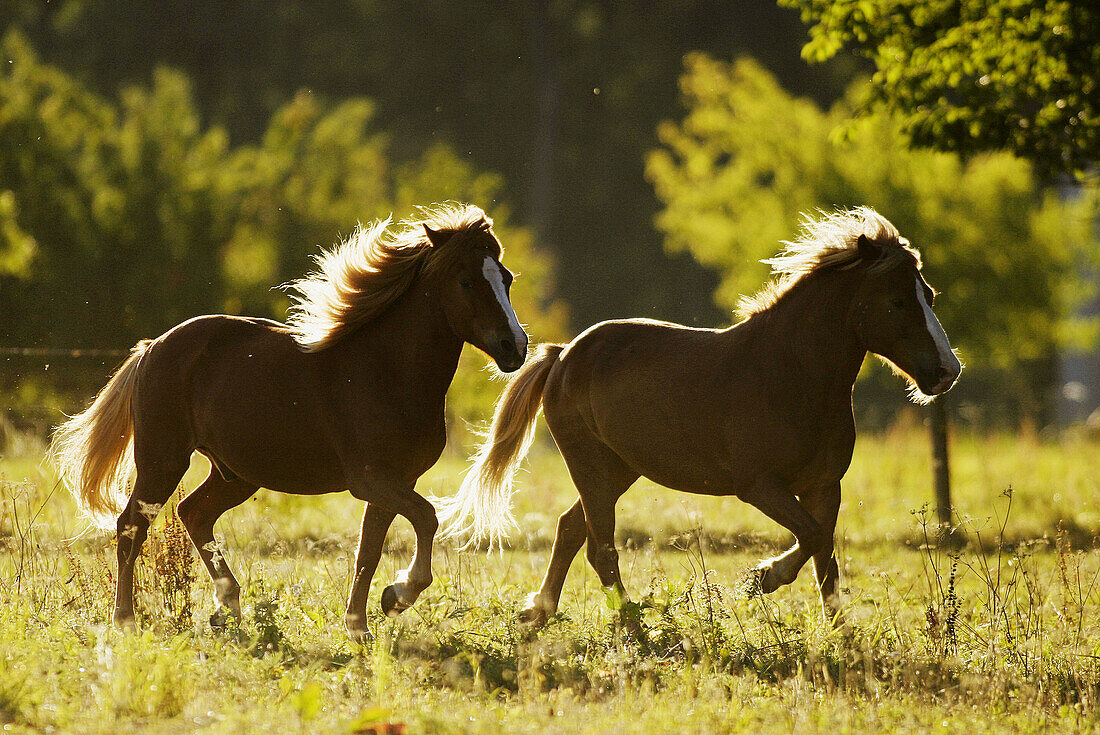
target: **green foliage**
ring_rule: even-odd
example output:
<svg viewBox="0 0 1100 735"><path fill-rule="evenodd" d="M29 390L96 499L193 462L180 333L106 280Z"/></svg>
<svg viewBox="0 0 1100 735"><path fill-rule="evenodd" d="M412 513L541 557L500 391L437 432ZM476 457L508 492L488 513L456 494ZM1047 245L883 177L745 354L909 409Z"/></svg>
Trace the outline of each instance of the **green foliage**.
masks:
<svg viewBox="0 0 1100 735"><path fill-rule="evenodd" d="M1081 333L1069 314L1085 293L1077 272L1095 248L1090 222L1095 209L1090 195L1067 203L1038 187L1027 163L1006 154L981 156L964 163L954 154L910 150L897 122L881 115L852 124L852 95L826 112L783 91L770 75L749 59L727 64L700 55L688 57L682 87L688 111L683 121L663 123L659 132L664 147L650 154L647 172L665 206L658 220L670 251L685 251L723 276L716 298L721 305L732 308L739 295L758 287L769 273L758 260L770 255L796 231L801 213L867 204L882 212L921 250L930 282L944 294L936 306L947 331L971 366L1013 369L1052 354L1056 346Z"/></svg>
<svg viewBox="0 0 1100 735"><path fill-rule="evenodd" d="M1076 0L943 0L915 3L909 0L780 0L780 5L801 9L803 20L812 25L803 56L821 62L846 48L871 59L876 66L870 98L896 114L914 143L967 155L982 151L1007 150L1036 163L1044 173L1070 172L1078 175L1100 159L1100 5Z"/></svg>
<svg viewBox="0 0 1100 735"><path fill-rule="evenodd" d="M412 158L395 160L385 135L377 130L373 103L358 97L329 107L305 91L276 111L260 144L232 147L223 128L201 124L188 79L177 71L159 70L151 88L126 88L117 104L91 93L63 72L39 62L23 38L12 31L0 47L5 63L0 71L0 305L5 311L0 343L62 347L125 348L195 315L219 311L281 317L289 301L275 287L312 268L310 256L348 235L357 222L394 215L399 218L414 214L414 206L449 200L471 201L494 215L508 266L523 275L513 290L516 311L542 339L558 336L565 313L552 302L550 264L534 247L530 232L508 225L508 209L498 201L502 184L497 175L482 173L441 143ZM8 389L32 384L86 395L99 386L108 363L82 371L67 365L63 377L13 370L4 374ZM461 415L485 414L494 392L480 376L464 376L454 403Z"/></svg>
<svg viewBox="0 0 1100 735"><path fill-rule="evenodd" d="M362 0L236 0L227 4L186 0L2 0L0 26L23 28L43 57L107 96L129 84L146 83L159 64L185 71L192 80L203 119L225 126L234 142L257 143L263 136L272 115L305 87L323 99L339 100L367 94L376 110L373 126L386 132L399 158L406 159L443 142L479 169L503 174L515 220L537 230L542 248L551 248L558 260L558 293L569 304L578 330L599 319L638 314L698 322L718 319L709 298L714 279L689 258L667 259L652 223L658 204L642 174L642 157L654 144L654 127L674 107L681 56L690 49L705 49L721 57L750 52L778 74L789 89L829 100L843 88L848 60L809 67L799 57L803 29L797 13L777 6L774 0L714 0L559 2L377 2Z"/></svg>
<svg viewBox="0 0 1100 735"><path fill-rule="evenodd" d="M122 346L197 312L208 311L217 305L218 284L210 282L226 227L215 184L227 141L218 130L202 132L191 104L187 81L171 72L159 73L151 90L129 90L116 106L90 93L61 72L39 64L25 42L13 32L4 39L0 55L6 61L0 74L0 250L8 266L3 275L4 341L18 345L51 344L76 347Z"/></svg>

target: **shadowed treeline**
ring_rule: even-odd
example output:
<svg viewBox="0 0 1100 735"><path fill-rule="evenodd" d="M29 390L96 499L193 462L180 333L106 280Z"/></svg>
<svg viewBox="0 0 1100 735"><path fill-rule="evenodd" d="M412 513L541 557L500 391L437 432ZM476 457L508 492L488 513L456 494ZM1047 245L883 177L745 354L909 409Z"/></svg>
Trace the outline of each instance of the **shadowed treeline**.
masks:
<svg viewBox="0 0 1100 735"><path fill-rule="evenodd" d="M796 13L767 0L733 3L704 0L670 3L630 2L566 3L360 3L347 0L208 3L177 1L39 3L35 0L10 0L0 19L24 29L46 62L57 64L100 93L111 95L128 85L148 85L157 67L168 66L188 74L203 122L224 126L234 143L259 143L273 114L301 91L322 104L351 97L370 98L377 130L384 131L395 160L416 159L425 149L442 142L477 169L499 172L508 185L499 195L557 256L560 294L572 306L575 326L610 317L639 314L697 322L722 320L710 303L711 277L683 257L668 263L652 221L659 205L642 175L644 153L656 145L656 123L675 112L682 54L701 49L725 58L744 53L761 59L793 92L827 102L840 95L850 62L812 68L798 57L804 34Z"/></svg>
<svg viewBox="0 0 1100 735"><path fill-rule="evenodd" d="M930 279L945 291L936 308L969 368L953 399L974 423L1048 422L1058 355L1068 347L1089 346L1094 329L1071 315L1091 290L1087 281L1096 251L1088 223L1095 202L1076 191L1067 203L1038 183L1030 166L1006 155L959 157L911 151L896 119L866 112L866 67L844 55L810 67L798 55L808 36L795 11L765 1L448 4L359 3L346 0L219 3L8 0L0 3L4 58L0 88L0 346L124 349L193 315L215 311L284 317L287 299L273 287L305 274L311 255L348 235L357 221L409 213L414 205L449 199L469 201L488 209L519 272L516 309L537 342L562 338L606 317L649 316L698 325L727 326L738 297L759 287L767 270L756 264L796 233L800 212L864 205L878 207L923 252ZM109 358L44 358L3 354L2 386L18 405L79 404L114 367ZM460 371L454 414L484 414L489 392L480 376ZM883 370L860 387L873 413L892 413L897 386Z"/></svg>

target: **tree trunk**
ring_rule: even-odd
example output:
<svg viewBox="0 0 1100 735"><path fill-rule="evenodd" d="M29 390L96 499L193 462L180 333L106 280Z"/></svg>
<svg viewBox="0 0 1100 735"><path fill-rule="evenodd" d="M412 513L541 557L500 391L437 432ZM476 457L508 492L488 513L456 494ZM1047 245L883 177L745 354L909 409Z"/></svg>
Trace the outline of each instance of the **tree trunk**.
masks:
<svg viewBox="0 0 1100 735"><path fill-rule="evenodd" d="M952 510L948 445L948 421L945 396L940 396L930 404L930 424L932 444L934 487L938 522L945 527L951 524Z"/></svg>
<svg viewBox="0 0 1100 735"><path fill-rule="evenodd" d="M559 131L559 112L562 100L561 61L560 38L552 12L550 0L538 0L530 5L531 14L529 24L531 54L535 75L535 108L530 166L531 170L528 192L527 220L544 244L551 239L550 234L555 215L555 180Z"/></svg>

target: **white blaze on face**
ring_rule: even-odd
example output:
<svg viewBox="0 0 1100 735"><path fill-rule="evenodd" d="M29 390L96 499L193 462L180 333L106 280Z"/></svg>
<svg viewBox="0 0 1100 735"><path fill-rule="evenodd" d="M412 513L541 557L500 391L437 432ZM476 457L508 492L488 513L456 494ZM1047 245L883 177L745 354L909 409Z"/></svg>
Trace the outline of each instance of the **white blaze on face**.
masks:
<svg viewBox="0 0 1100 735"><path fill-rule="evenodd" d="M923 285L919 276L915 280L916 291L918 300L923 310L928 331L932 337L937 348L941 365L957 375L961 372L961 364L952 351L945 331L933 312L925 297Z"/></svg>
<svg viewBox="0 0 1100 735"><path fill-rule="evenodd" d="M509 327L512 333L515 345L522 352L526 348L527 338L509 301L504 284L500 266L493 257L487 256L484 261L482 271L508 320Z"/></svg>

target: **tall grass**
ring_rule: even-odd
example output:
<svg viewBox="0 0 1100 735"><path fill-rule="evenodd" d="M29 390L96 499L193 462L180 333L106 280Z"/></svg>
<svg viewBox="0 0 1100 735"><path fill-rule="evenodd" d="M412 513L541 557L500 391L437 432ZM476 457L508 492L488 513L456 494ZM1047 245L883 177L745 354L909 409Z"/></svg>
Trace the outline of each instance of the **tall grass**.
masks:
<svg viewBox="0 0 1100 735"><path fill-rule="evenodd" d="M632 602L607 599L580 554L568 579L559 614L537 635L513 622L525 594L537 586L549 553L555 514L575 497L558 456L545 447L537 450L516 501L523 534L500 556L438 549L434 584L404 616L391 621L377 610L378 595L412 553L408 524L396 523L370 596L371 641L361 646L346 639L341 622L360 507L346 495L307 499L265 494L222 519L216 534L243 587L244 618L236 629L210 624L212 588L170 508L153 527L139 570L137 602L143 633L123 634L109 626L115 549L110 537L82 533L71 503L32 451L0 462L0 721L14 728L84 732L252 731L268 725L305 732L673 732L966 729L973 732L1097 729L1100 722L1100 562L1096 483L1088 460L1100 447L1083 439L1043 442L1030 438L961 436L954 447L958 512L948 532L934 525L925 504L931 484L924 436L912 428L861 440L846 485L837 545L847 624L837 629L822 623L811 569L770 597L748 597L742 590L743 571L788 543L786 534L738 501L681 495L643 484L620 501L621 563ZM443 493L454 486L463 463L456 453L422 481L421 491ZM198 465L184 484L198 482Z"/></svg>

